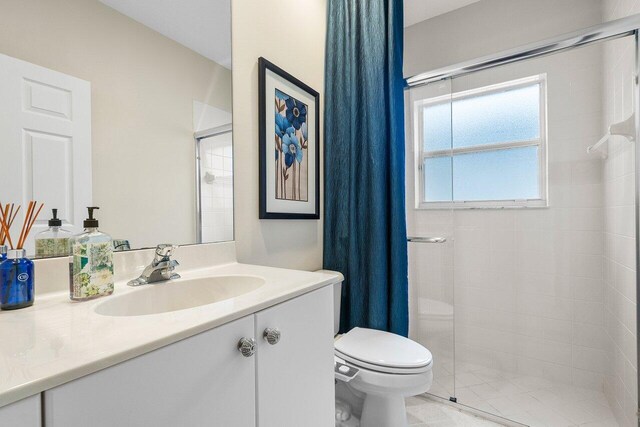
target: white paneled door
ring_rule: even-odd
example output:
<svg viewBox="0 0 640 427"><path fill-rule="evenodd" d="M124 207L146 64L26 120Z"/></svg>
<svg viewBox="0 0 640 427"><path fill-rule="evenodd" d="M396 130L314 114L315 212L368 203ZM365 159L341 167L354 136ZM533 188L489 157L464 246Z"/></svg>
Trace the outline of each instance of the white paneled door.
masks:
<svg viewBox="0 0 640 427"><path fill-rule="evenodd" d="M17 221L21 224L28 200L37 200L45 203L45 207L33 229L26 247L28 253L34 253L33 236L46 227L52 208L57 208L65 228L75 232L82 231L82 221L86 216L86 207L91 205L92 196L91 165L91 91L89 82L55 71L4 55L0 55L0 175L0 201L4 203L18 203L23 205L23 210ZM13 234L16 241L20 230L15 224Z"/></svg>

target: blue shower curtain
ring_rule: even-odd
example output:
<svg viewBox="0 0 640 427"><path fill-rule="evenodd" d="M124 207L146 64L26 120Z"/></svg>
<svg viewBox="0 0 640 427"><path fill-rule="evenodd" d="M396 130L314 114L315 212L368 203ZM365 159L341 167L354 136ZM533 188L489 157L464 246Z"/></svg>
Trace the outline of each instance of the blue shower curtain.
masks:
<svg viewBox="0 0 640 427"><path fill-rule="evenodd" d="M408 290L405 203L404 124L402 58L403 52L403 21L402 0L328 0L328 21L326 51L325 116L325 188L324 267L342 272L345 277L342 294L341 330L346 331L357 326L386 330L406 336L408 331Z"/></svg>

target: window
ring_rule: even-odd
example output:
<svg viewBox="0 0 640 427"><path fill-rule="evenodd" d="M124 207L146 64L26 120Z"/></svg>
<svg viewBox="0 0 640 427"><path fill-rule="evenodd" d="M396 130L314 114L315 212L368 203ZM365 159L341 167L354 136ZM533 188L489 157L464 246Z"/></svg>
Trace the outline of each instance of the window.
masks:
<svg viewBox="0 0 640 427"><path fill-rule="evenodd" d="M459 208L482 207L495 208L525 206L537 207L546 206L546 152L545 75L540 75L440 97L420 100L414 103L414 114L416 127L417 179L417 208Z"/></svg>

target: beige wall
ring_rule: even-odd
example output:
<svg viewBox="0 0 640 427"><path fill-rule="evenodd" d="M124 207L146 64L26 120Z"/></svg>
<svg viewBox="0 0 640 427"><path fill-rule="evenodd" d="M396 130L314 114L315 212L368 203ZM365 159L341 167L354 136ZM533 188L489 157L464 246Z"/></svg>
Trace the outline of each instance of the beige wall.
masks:
<svg viewBox="0 0 640 427"><path fill-rule="evenodd" d="M94 0L0 0L2 23L0 27L0 52L24 60L92 82L93 201L102 208L99 213L102 229L118 238L129 238L134 247L151 246L163 241L190 243L195 242L195 211L193 119L193 101L197 100L227 111L231 110L231 75L230 71Z"/></svg>
<svg viewBox="0 0 640 427"><path fill-rule="evenodd" d="M593 25L600 22L600 0L483 0L468 6L406 28L405 33L405 76L409 76L515 47Z"/></svg>
<svg viewBox="0 0 640 427"><path fill-rule="evenodd" d="M322 220L258 220L258 58L262 56L279 66L320 92L321 100L321 130L324 81L324 51L326 27L326 0L268 0L264 1L234 0L232 4L234 147L235 211L235 235L239 261L310 270L320 268L322 264Z"/></svg>

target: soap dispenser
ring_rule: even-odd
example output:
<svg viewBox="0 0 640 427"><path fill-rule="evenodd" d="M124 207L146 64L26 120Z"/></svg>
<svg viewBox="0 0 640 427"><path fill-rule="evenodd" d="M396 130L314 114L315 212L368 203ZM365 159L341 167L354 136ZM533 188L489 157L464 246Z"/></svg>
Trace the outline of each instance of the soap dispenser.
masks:
<svg viewBox="0 0 640 427"><path fill-rule="evenodd" d="M62 229L62 221L57 217L58 209L52 209L52 217L48 222L49 228L39 233L35 236L35 241L36 257L69 256L69 241L72 236L72 233L66 230Z"/></svg>
<svg viewBox="0 0 640 427"><path fill-rule="evenodd" d="M84 222L84 232L71 238L70 243L71 250L70 275L70 298L75 301L82 301L112 294L114 289L113 245L112 238L108 235L98 230L99 224L98 220L94 218L94 211L99 207L88 207L88 218Z"/></svg>

